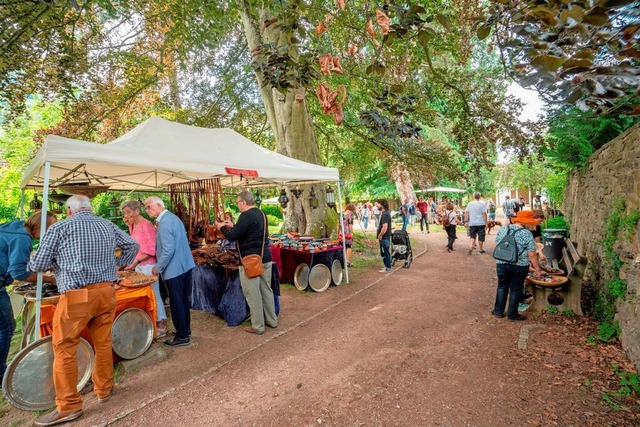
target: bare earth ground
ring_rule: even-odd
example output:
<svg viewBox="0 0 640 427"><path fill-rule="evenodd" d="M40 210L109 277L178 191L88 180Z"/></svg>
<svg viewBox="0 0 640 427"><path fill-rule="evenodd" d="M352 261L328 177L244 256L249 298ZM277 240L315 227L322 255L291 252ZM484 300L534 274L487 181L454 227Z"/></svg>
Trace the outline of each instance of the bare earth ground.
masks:
<svg viewBox="0 0 640 427"><path fill-rule="evenodd" d="M596 329L588 319L538 313L519 323L490 316L495 294L495 267L490 254L494 238L489 237L487 253L468 255L464 229L460 228L456 252L449 254L444 250L446 237L442 231L424 235L415 229L410 232L416 260L409 270L398 267L389 275L377 273L381 261L357 259L350 284L332 288L321 294L300 292L291 286L282 287L280 326L259 337L225 325L222 319L194 310L192 346L167 350L170 359L120 379L110 402L99 405L92 393L85 395L85 414L76 425L156 426L160 425L211 426L307 426L316 425L339 426L627 426L640 425L640 405L637 398L617 398L616 410L603 400L602 391L616 392L619 383L610 366L615 363L628 372L632 367L618 346L586 344L585 338ZM34 415L11 408L0 421L2 425L29 425ZM516 348L522 326L538 325L530 330L527 350ZM375 248L370 248L368 258L374 258Z"/></svg>

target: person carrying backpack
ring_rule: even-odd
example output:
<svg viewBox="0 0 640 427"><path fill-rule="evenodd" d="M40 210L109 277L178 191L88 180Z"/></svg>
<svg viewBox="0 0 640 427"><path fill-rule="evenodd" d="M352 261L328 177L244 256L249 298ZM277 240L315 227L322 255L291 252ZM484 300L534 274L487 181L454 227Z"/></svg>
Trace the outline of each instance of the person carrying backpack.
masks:
<svg viewBox="0 0 640 427"><path fill-rule="evenodd" d="M541 221L534 217L533 211L519 211L515 217L511 218L512 224L501 228L496 237L496 246L493 255L496 260L496 265L498 281L495 303L492 313L495 317L501 318L505 317L505 308L507 304L507 296L509 302L506 317L512 321L521 321L527 318L523 315L519 314L517 309L521 299L524 287L524 282L529 271L529 265L531 264L536 275L541 277L542 273L538 260L534 238L530 230L534 230Z"/></svg>
<svg viewBox="0 0 640 427"><path fill-rule="evenodd" d="M448 240L447 249L448 253L453 251L453 245L456 239L457 216L455 212L453 203L448 202L443 213L441 217L441 223L447 234Z"/></svg>
<svg viewBox="0 0 640 427"><path fill-rule="evenodd" d="M495 220L496 210L496 206L492 199L489 199L487 203L487 206L488 220L492 220L491 221Z"/></svg>
<svg viewBox="0 0 640 427"><path fill-rule="evenodd" d="M504 215L508 218L507 219L508 223L512 223L512 218L516 216L516 214L515 207L516 209L515 203L509 198L511 197L507 195L505 198L505 202L502 205Z"/></svg>

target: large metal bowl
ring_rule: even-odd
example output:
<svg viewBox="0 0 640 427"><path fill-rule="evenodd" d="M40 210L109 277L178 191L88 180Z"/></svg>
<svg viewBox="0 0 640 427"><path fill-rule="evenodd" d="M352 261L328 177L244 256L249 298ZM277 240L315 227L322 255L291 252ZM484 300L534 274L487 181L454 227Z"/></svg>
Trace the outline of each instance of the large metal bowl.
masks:
<svg viewBox="0 0 640 427"><path fill-rule="evenodd" d="M309 286L316 292L322 292L329 288L331 281L331 273L330 268L323 264L316 264L311 270L309 274Z"/></svg>
<svg viewBox="0 0 640 427"><path fill-rule="evenodd" d="M339 259L335 259L332 264L331 269L331 275L333 282L336 286L338 286L342 283L343 277L343 269L342 264Z"/></svg>
<svg viewBox="0 0 640 427"><path fill-rule="evenodd" d="M29 345L19 352L8 366L3 380L2 387L8 401L18 409L30 411L40 411L49 409L55 405L55 391L52 372L53 366L53 358L52 337L48 336ZM78 371L78 379L77 390L81 391L91 378L94 362L94 353L89 343L80 337L77 353Z"/></svg>
<svg viewBox="0 0 640 427"><path fill-rule="evenodd" d="M309 274L310 270L308 265L305 263L300 263L296 268L294 275L294 285L298 290L305 291L309 284Z"/></svg>
<svg viewBox="0 0 640 427"><path fill-rule="evenodd" d="M124 359L134 359L145 353L151 345L154 337L154 324L150 317L144 310L137 308L130 308L121 312L114 321L112 329L112 343L113 351L119 356Z"/></svg>

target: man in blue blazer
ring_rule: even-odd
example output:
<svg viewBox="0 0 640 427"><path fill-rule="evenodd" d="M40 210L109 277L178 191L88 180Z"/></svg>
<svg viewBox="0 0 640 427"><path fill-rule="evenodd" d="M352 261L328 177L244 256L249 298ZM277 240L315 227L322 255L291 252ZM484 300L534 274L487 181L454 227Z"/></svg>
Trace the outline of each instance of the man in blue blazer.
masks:
<svg viewBox="0 0 640 427"><path fill-rule="evenodd" d="M170 346L186 346L190 344L190 310L191 306L189 298L191 275L191 271L195 266L184 226L181 220L174 214L165 209L164 202L158 196L153 196L146 199L144 203L145 209L149 216L156 219L157 225L156 250L157 263L152 272L157 275L161 275L169 290L170 308L173 323L176 329L176 334L172 339L166 340L164 344Z"/></svg>

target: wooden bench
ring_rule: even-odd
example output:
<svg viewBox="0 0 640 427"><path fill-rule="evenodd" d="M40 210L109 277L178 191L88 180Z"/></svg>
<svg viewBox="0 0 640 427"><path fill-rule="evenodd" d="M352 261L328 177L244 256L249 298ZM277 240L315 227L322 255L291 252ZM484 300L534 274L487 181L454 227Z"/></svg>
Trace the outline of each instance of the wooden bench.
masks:
<svg viewBox="0 0 640 427"><path fill-rule="evenodd" d="M583 315L581 307L581 292L582 280L586 267L586 259L580 256L575 246L569 238L565 239L566 247L562 249L563 256L559 264L557 260L548 260L553 268L560 268L564 270L569 281L563 286L556 288L542 287L531 285L533 290L534 300L531 306L532 309L541 310L546 309L548 305L553 305L549 303L550 297L553 302L554 297L560 296L564 301L559 304L552 304L560 311L570 310L577 315Z"/></svg>

